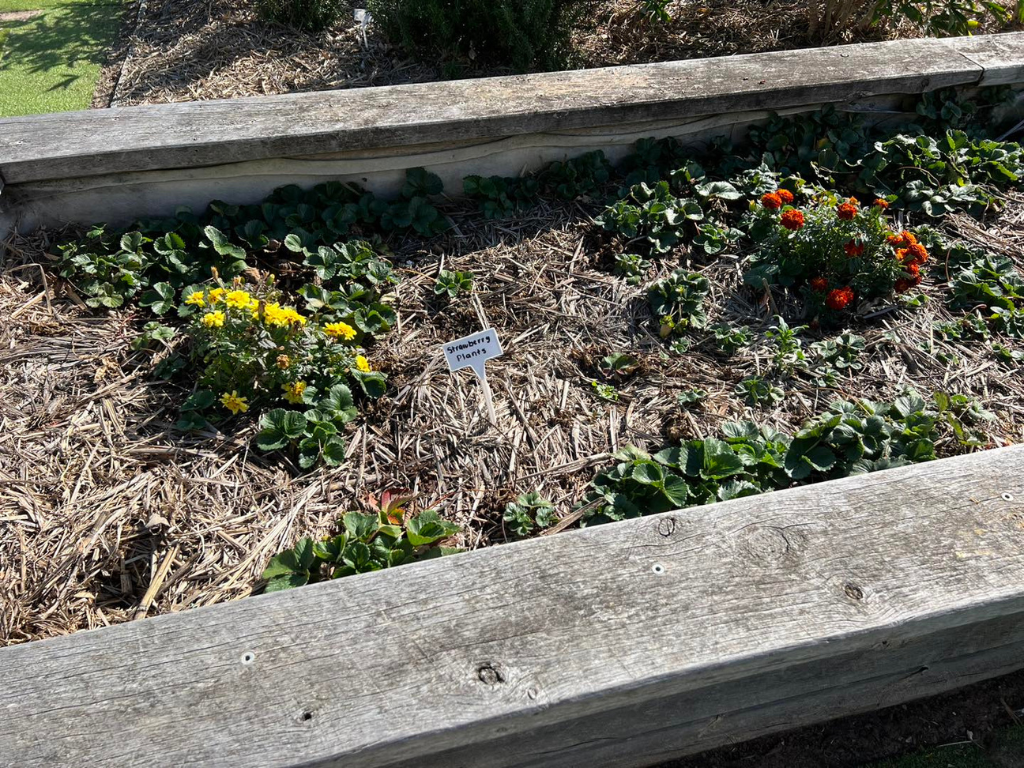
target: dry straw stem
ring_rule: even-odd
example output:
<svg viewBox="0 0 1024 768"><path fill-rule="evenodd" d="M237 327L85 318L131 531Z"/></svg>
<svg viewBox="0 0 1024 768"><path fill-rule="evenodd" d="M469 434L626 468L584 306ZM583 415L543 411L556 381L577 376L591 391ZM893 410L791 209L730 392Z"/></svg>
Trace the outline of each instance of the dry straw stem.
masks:
<svg viewBox="0 0 1024 768"><path fill-rule="evenodd" d="M454 228L428 245L393 242L401 281L395 290L401 325L371 352L371 361L389 374L389 392L350 429L347 464L299 476L287 463L251 448L253 423L233 421L206 435L184 436L170 429L187 391L152 379L153 352L132 352L129 343L148 317L134 309L97 316L82 309L58 279L39 277L54 247L46 234L9 241L5 274L0 279L0 313L9 319L0 330L0 643L14 643L244 597L260 586L259 576L269 557L302 536L327 534L340 512L366 507L367 496L395 486L415 489L419 510L432 506L465 528L457 543L470 549L508 540L500 512L517 494L536 489L555 501L564 527L576 522L572 507L607 454L630 443L654 450L673 440L715 435L723 421L746 417L791 430L838 397L892 399L904 386L971 394L999 415L987 428L995 444L1021 441L1024 388L1018 371L995 362L984 344L942 342L931 331L934 322L951 317L944 307L940 258L925 286L933 301L919 311L894 311L883 305L860 332L868 339L868 370L844 378L838 390L822 390L807 381L789 380L784 402L772 410L751 411L731 393L736 382L766 365L761 342L727 360L715 354L708 335L697 334L690 354L674 355L654 333L643 290L609 273L615 249L591 224L594 207L579 203L538 209L514 221L484 222L470 208L449 208ZM500 335L506 355L487 364L499 422L490 426L475 377L468 370L451 375L444 364L441 343L480 329L480 312L465 294L450 303L435 297L432 286L441 267L472 271L481 310ZM660 276L680 265L702 270L713 283L712 319L767 328L770 308L741 288L739 255L691 260L686 254L656 265ZM1003 215L981 225L964 216L950 219L952 233L1020 260L1024 249L1024 198L1015 198ZM602 356L623 351L640 360L639 372L618 383L619 401L600 400L590 385ZM694 387L710 392L704 404L683 410L676 395ZM794 311L796 303L775 291L780 310ZM952 366L937 361L939 351L957 356Z"/></svg>

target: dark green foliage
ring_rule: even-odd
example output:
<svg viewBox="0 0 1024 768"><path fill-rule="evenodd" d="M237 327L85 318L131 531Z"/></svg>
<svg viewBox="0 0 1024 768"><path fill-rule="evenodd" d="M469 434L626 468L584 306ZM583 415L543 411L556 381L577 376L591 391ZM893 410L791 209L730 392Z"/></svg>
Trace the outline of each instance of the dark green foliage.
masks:
<svg viewBox="0 0 1024 768"><path fill-rule="evenodd" d="M616 465L597 474L580 506L586 510L581 524L595 524L717 502L798 485L936 459L935 442L947 427L961 446L972 447L982 442L966 425L977 420L992 418L968 398L937 393L932 404L910 391L891 404L838 402L791 436L749 421L723 424L722 437L688 441L652 456L630 445L615 454Z"/></svg>
<svg viewBox="0 0 1024 768"><path fill-rule="evenodd" d="M981 210L997 201L1000 190L1018 184L1024 169L1024 152L1018 144L984 139L978 116L989 113L973 102L957 102L948 94L944 97L932 97L919 106L926 128L911 122L895 131L866 126L861 117L839 112L831 105L810 116L772 118L766 125L752 128L746 163L763 162L783 175L794 174L863 195L890 198L895 205L936 217L952 210ZM996 93L985 92L984 107L992 106L1003 98L1001 89ZM742 163L730 157L727 168L731 172L739 170Z"/></svg>
<svg viewBox="0 0 1024 768"><path fill-rule="evenodd" d="M536 69L556 69L565 65L569 57L572 30L594 5L593 0L368 0L368 8L390 41L430 59L455 57L468 58L485 65L510 66L520 71Z"/></svg>
<svg viewBox="0 0 1024 768"><path fill-rule="evenodd" d="M508 217L515 213L524 211L535 205L540 189L540 184L535 177L512 178L469 176L464 179L464 192L468 197L477 201L485 218L494 219Z"/></svg>
<svg viewBox="0 0 1024 768"><path fill-rule="evenodd" d="M670 251L686 237L688 225L691 232L696 232L696 227L693 223L704 219L704 210L695 198L677 198L666 180L651 186L643 182L631 187L626 197L609 206L602 215L597 218L597 223L638 245L644 245L653 252L662 254Z"/></svg>
<svg viewBox="0 0 1024 768"><path fill-rule="evenodd" d="M314 32L320 32L334 25L348 8L348 3L343 0L256 0L256 12L265 20L288 25L296 28Z"/></svg>
<svg viewBox="0 0 1024 768"><path fill-rule="evenodd" d="M438 542L459 532L458 526L439 518L436 512L430 510L404 521L389 516L383 511L376 516L349 511L340 522L341 533L320 541L304 538L292 549L286 550L271 559L262 576L267 580L266 592L273 592L317 582L325 579L336 578L388 568L450 553L439 547Z"/></svg>
<svg viewBox="0 0 1024 768"><path fill-rule="evenodd" d="M389 286L397 282L390 263L379 257L368 242L355 240L331 246L320 246L314 254L303 248L305 256L304 265L312 268L320 279L320 284L307 284L297 291L305 299L306 309L319 314L323 323L345 322L354 327L365 337L381 336L389 331L397 321L397 314L392 307L384 303L384 294Z"/></svg>
<svg viewBox="0 0 1024 768"><path fill-rule="evenodd" d="M563 200L570 200L597 194L611 178L612 167L601 151L594 151L563 161L553 162L537 173L519 177L492 177L469 176L464 179L464 192L470 198L477 201L484 216L490 219L503 218L533 207L542 192Z"/></svg>

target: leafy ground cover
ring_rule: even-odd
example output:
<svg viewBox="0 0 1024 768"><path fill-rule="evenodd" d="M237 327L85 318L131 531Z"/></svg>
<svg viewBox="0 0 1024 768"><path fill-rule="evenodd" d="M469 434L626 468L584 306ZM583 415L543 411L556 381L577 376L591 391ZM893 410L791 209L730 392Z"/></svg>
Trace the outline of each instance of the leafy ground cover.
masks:
<svg viewBox="0 0 1024 768"><path fill-rule="evenodd" d="M90 107L101 70L121 26L124 3L92 0L0 0L0 24L5 40L0 57L0 117L83 109Z"/></svg>

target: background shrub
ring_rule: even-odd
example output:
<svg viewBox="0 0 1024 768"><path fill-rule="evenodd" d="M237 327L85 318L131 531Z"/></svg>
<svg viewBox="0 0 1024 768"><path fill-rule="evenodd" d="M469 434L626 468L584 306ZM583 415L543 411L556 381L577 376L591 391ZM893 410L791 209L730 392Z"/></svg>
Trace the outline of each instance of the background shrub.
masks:
<svg viewBox="0 0 1024 768"><path fill-rule="evenodd" d="M306 30L316 32L325 30L339 20L348 5L345 0L256 0L256 8L259 15L266 20L280 23Z"/></svg>
<svg viewBox="0 0 1024 768"><path fill-rule="evenodd" d="M595 0L368 0L369 9L375 21L392 42L423 55L468 56L481 63L510 66L521 71L538 68L549 69L564 65L569 54L572 30L582 19Z"/></svg>

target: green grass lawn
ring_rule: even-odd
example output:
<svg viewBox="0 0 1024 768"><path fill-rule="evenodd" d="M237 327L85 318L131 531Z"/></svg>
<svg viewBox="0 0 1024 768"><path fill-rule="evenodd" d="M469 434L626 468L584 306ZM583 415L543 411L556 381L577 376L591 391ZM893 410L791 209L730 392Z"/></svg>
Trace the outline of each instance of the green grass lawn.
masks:
<svg viewBox="0 0 1024 768"><path fill-rule="evenodd" d="M0 28L8 34L0 57L0 117L85 109L89 107L102 66L119 30L125 5L121 0L0 0L0 19L6 12L41 11L40 15L27 19L0 21Z"/></svg>

